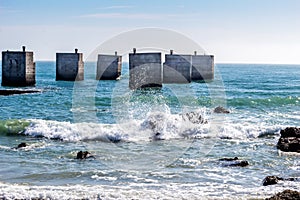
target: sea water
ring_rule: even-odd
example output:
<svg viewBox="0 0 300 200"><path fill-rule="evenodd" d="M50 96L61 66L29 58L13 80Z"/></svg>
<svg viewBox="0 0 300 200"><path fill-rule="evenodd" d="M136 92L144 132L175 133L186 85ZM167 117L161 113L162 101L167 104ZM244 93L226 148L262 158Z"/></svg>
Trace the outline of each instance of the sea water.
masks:
<svg viewBox="0 0 300 200"><path fill-rule="evenodd" d="M265 198L285 189L300 190L300 181L287 181L271 186L262 186L262 181L266 176L273 175L287 178L300 176L300 155L279 152L276 147L280 130L290 126L299 126L300 118L300 66L294 65L240 64L216 64L215 79L210 82L193 82L189 84L164 84L161 90L157 88L133 91L128 89L128 63L123 63L122 78L118 81L95 81L96 67L94 63L85 63L85 80L80 82L55 81L55 62L36 62L36 85L37 93L7 96L0 96L0 199L28 199L32 198L51 199L254 199ZM238 157L249 162L248 167L229 167L219 159L224 157ZM78 151L88 151L95 157L85 160L75 159ZM213 112L218 105L230 110L230 114L217 114ZM25 141L29 146L21 149L13 148Z"/></svg>

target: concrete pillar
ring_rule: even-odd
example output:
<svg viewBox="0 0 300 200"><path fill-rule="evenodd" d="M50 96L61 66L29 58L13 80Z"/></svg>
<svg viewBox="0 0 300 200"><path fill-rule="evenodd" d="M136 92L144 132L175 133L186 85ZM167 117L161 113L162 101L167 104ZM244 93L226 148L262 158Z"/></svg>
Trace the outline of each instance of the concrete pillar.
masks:
<svg viewBox="0 0 300 200"><path fill-rule="evenodd" d="M202 80L213 80L214 78L214 56L212 55L193 55L192 58L192 79L193 81Z"/></svg>
<svg viewBox="0 0 300 200"><path fill-rule="evenodd" d="M2 54L2 86L31 86L35 85L36 82L35 77L35 64L33 60L33 52L26 52L25 50L25 46L23 46L21 51L3 51Z"/></svg>
<svg viewBox="0 0 300 200"><path fill-rule="evenodd" d="M83 55L82 53L78 53L78 49L75 49L75 53L56 53L56 80L71 81L79 81L84 79L84 68Z"/></svg>
<svg viewBox="0 0 300 200"><path fill-rule="evenodd" d="M116 55L105 55L99 54L98 56L97 67L97 71L96 80L116 80L121 74L122 60L122 56L118 56L116 51L115 54Z"/></svg>
<svg viewBox="0 0 300 200"><path fill-rule="evenodd" d="M165 62L163 66L163 83L190 83L191 81L191 73L192 59L191 55L174 55L172 50L170 54L166 54L165 57Z"/></svg>
<svg viewBox="0 0 300 200"><path fill-rule="evenodd" d="M161 57L161 53L136 53L136 52L135 48L133 51L134 52L129 54L129 68L130 72L129 85L130 89L136 89L148 87L162 87L162 70Z"/></svg>

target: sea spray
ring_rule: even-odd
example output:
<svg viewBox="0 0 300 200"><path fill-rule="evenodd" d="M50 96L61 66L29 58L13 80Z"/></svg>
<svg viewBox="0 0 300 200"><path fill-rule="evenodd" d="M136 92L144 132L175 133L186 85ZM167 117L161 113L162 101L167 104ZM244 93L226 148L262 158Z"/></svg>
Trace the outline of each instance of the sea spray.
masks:
<svg viewBox="0 0 300 200"><path fill-rule="evenodd" d="M268 125L263 122L259 123L241 123L228 120L223 122L217 131L216 135L210 135L211 118L214 116L209 116L202 117L203 110L193 111L193 115L189 114L194 118L187 118L188 113L180 114L174 114L156 111L148 113L148 114L144 120L129 120L125 123L119 124L84 123L57 122L59 121L33 119L23 122L13 122L18 126L13 126L15 131L11 131L13 128L7 128L5 129L7 133L13 132L19 134L21 133L29 136L38 137L44 137L50 139L57 139L70 142L96 140L104 142L112 142L129 141L133 142L144 141L150 141L154 139L165 139L163 140L186 138L201 138L212 137L230 139L248 139L261 137L269 135L277 135L283 126L277 125Z"/></svg>

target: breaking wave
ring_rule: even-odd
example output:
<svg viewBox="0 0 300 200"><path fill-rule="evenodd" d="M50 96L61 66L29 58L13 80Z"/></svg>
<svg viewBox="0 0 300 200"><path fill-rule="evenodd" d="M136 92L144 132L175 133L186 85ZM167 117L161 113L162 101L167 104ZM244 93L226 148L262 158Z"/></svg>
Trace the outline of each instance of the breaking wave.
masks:
<svg viewBox="0 0 300 200"><path fill-rule="evenodd" d="M227 121L225 120L218 129L216 135L210 134L212 123L212 115L207 115L207 111L202 109L182 114L173 114L165 112L150 112L144 120L130 119L126 123L118 124L79 123L63 122L37 119L25 120L14 120L0 121L0 133L7 135L25 135L35 137L41 137L51 139L56 139L70 142L96 140L106 142L115 142L126 141L130 142L174 139L187 138L217 137L223 139L242 139L262 137L268 135L276 135L284 127L277 125L267 125L264 123L254 123L246 122L238 123Z"/></svg>

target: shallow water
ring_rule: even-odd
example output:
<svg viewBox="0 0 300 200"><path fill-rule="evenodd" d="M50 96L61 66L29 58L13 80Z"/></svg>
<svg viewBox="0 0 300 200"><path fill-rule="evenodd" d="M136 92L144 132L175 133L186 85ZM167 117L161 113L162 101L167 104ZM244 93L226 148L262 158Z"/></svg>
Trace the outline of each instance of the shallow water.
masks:
<svg viewBox="0 0 300 200"><path fill-rule="evenodd" d="M243 199L268 197L286 188L300 190L300 183L287 181L272 186L262 187L264 176L273 175L284 177L300 177L300 168L299 155L284 154L276 149L280 129L290 126L299 126L300 106L300 66L292 65L263 65L217 64L216 69L216 78L212 83L193 83L186 85L165 85L161 90L157 89L134 91L128 90L128 64L123 66L123 75L121 81L94 81L95 67L92 63L86 63L85 81L77 83L60 81L55 82L55 62L37 62L37 87L42 93L7 96L0 96L0 154L0 197L13 198L28 198L36 197L56 199L77 199L81 198L100 199L156 199ZM223 157L236 157L247 161L251 164L246 167L228 167L226 162L218 161ZM85 160L75 160L76 153L81 150L87 150L96 157ZM219 105L229 108L230 114L214 114L213 109ZM30 145L22 149L12 149L23 141ZM205 123L194 123L201 118Z"/></svg>

